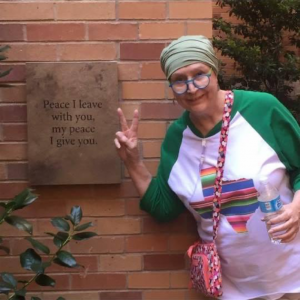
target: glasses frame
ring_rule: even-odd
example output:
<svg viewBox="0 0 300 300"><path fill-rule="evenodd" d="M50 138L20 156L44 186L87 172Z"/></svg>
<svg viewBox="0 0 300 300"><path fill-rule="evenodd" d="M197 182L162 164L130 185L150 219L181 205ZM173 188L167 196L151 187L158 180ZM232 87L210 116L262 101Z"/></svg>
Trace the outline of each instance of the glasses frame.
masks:
<svg viewBox="0 0 300 300"><path fill-rule="evenodd" d="M190 80L182 81L181 80L173 82L174 83L169 84L169 87L171 87L174 93L178 94L176 95L181 95L186 93L187 92L189 88L188 86L190 82L192 82L195 88L199 89L203 89L207 87L208 86L210 82L210 78L212 73L212 68L210 68L209 72L205 74L197 75L191 79ZM174 84L178 83L178 82L187 84L186 85L186 90L183 92L179 93L174 90L173 87ZM202 87L200 87L195 83L195 79L201 77L206 77L208 78L208 82L206 86Z"/></svg>

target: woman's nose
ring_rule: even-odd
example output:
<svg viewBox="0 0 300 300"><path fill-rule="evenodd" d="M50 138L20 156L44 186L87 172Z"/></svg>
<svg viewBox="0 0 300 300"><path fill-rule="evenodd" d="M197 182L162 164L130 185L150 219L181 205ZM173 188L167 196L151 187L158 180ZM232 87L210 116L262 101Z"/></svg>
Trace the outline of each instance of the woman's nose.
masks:
<svg viewBox="0 0 300 300"><path fill-rule="evenodd" d="M193 83L192 81L190 82L188 82L188 88L187 92L190 93L194 93L198 90L197 89Z"/></svg>

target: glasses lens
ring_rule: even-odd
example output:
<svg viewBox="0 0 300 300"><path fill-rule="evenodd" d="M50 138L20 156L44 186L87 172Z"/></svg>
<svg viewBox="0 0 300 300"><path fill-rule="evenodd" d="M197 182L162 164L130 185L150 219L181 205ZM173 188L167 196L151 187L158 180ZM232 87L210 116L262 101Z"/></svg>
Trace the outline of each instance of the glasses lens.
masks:
<svg viewBox="0 0 300 300"><path fill-rule="evenodd" d="M184 93L186 91L187 87L185 82L183 82L177 81L179 82L174 82L172 86L172 88L174 91L175 92L179 94Z"/></svg>
<svg viewBox="0 0 300 300"><path fill-rule="evenodd" d="M197 88L205 88L209 83L209 77L205 75L199 75L194 78L194 83Z"/></svg>

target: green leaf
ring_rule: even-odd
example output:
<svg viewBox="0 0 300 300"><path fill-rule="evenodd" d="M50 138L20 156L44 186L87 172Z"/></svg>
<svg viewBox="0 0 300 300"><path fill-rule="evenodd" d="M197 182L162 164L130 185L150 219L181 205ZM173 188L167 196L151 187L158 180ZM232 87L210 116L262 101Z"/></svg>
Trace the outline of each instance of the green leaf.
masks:
<svg viewBox="0 0 300 300"><path fill-rule="evenodd" d="M9 254L10 250L9 248L4 246L0 246L1 251L2 250L7 254Z"/></svg>
<svg viewBox="0 0 300 300"><path fill-rule="evenodd" d="M11 71L13 69L11 68L7 70L5 70L5 71L0 73L0 78L3 77L7 76Z"/></svg>
<svg viewBox="0 0 300 300"><path fill-rule="evenodd" d="M36 265L41 265L41 263L42 261L40 256L36 253L34 249L28 249L20 255L20 262L22 267L27 270L32 270L32 267L36 268Z"/></svg>
<svg viewBox="0 0 300 300"><path fill-rule="evenodd" d="M78 233L72 236L73 239L75 240L82 241L80 240L85 240L91 238L95 236L96 236L98 235L94 232L80 232L82 233Z"/></svg>
<svg viewBox="0 0 300 300"><path fill-rule="evenodd" d="M62 297L58 297L60 298L57 298L57 300L64 300L66 299Z"/></svg>
<svg viewBox="0 0 300 300"><path fill-rule="evenodd" d="M38 297L31 297L31 300L42 300Z"/></svg>
<svg viewBox="0 0 300 300"><path fill-rule="evenodd" d="M70 226L68 222L65 219L57 217L51 220L52 225L58 229L62 231L68 231L70 230Z"/></svg>
<svg viewBox="0 0 300 300"><path fill-rule="evenodd" d="M15 295L11 298L9 299L12 300L25 300L27 299L23 296L19 295Z"/></svg>
<svg viewBox="0 0 300 300"><path fill-rule="evenodd" d="M32 224L28 222L28 221L23 218L16 216L9 216L5 218L5 221L9 224L21 230L25 231L31 235L32 235L32 231L33 229Z"/></svg>
<svg viewBox="0 0 300 300"><path fill-rule="evenodd" d="M11 284L9 284L5 282L0 282L0 294L8 294L12 289L10 285Z"/></svg>
<svg viewBox="0 0 300 300"><path fill-rule="evenodd" d="M25 296L27 292L26 289L22 289L24 288L21 289L17 291L15 291L15 294L21 296Z"/></svg>
<svg viewBox="0 0 300 300"><path fill-rule="evenodd" d="M10 46L6 45L7 46L0 47L0 52L4 52L11 48Z"/></svg>
<svg viewBox="0 0 300 300"><path fill-rule="evenodd" d="M33 264L31 267L32 271L33 271L37 274L42 274L44 273L46 268L50 266L52 264L49 262L45 262L41 263Z"/></svg>
<svg viewBox="0 0 300 300"><path fill-rule="evenodd" d="M74 226L75 224L73 217L69 214L64 217L66 219L64 220L69 220Z"/></svg>
<svg viewBox="0 0 300 300"><path fill-rule="evenodd" d="M36 240L30 237L26 237L25 239L29 241L34 248L48 255L50 254L50 250L47 246Z"/></svg>
<svg viewBox="0 0 300 300"><path fill-rule="evenodd" d="M77 225L79 224L82 218L82 211L80 206L73 206L71 210L71 215L74 221L74 224Z"/></svg>
<svg viewBox="0 0 300 300"><path fill-rule="evenodd" d="M57 260L55 262L57 263L57 261L58 260L63 263L66 267L73 268L80 267L77 263L75 259L72 255L72 254L66 251L59 251L57 254Z"/></svg>
<svg viewBox="0 0 300 300"><path fill-rule="evenodd" d="M14 200L15 204L14 210L22 209L23 208L31 204L36 200L38 196L32 193L31 190L32 189L26 189L21 192L21 193L14 197L13 202Z"/></svg>
<svg viewBox="0 0 300 300"><path fill-rule="evenodd" d="M7 283L7 284L11 285L12 289L15 289L17 286L17 281L11 273L1 273L1 275L3 282Z"/></svg>
<svg viewBox="0 0 300 300"><path fill-rule="evenodd" d="M41 286L50 286L54 287L55 285L55 280L48 276L44 274L40 274L35 280L36 283Z"/></svg>
<svg viewBox="0 0 300 300"><path fill-rule="evenodd" d="M83 224L76 227L75 230L76 231L81 231L93 226L94 226L92 222L88 222L88 223Z"/></svg>
<svg viewBox="0 0 300 300"><path fill-rule="evenodd" d="M69 234L65 232L58 232L54 237L53 241L55 245L59 248L64 244L69 237Z"/></svg>

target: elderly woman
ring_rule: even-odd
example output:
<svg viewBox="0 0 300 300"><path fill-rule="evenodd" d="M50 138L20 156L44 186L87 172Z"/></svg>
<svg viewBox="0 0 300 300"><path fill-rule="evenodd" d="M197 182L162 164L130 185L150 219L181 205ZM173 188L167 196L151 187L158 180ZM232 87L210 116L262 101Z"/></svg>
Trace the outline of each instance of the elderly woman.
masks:
<svg viewBox="0 0 300 300"><path fill-rule="evenodd" d="M235 90L232 93L234 100L231 113L231 118L224 172L223 188L220 224L216 244L221 260L224 292L221 299L233 300L252 299L300 299L300 237L298 233L300 216L300 128L286 108L273 96L266 93ZM115 144L120 157L124 162L141 198L140 207L161 221L167 221L177 217L186 207L197 221L200 238L205 241L212 241L212 187L215 177L224 100L230 92L219 89L217 77L218 71L218 62L210 41L202 36L184 36L173 42L162 51L161 58L161 66L169 82L177 101L185 110L181 117L170 126L161 149L161 161L156 178L152 178L140 158L137 145L138 111L134 112L132 126L128 126L122 111L118 109L122 130L116 133ZM270 232L282 243L278 245L271 243L258 204L259 179L265 176L278 190L284 204L281 213L270 221L273 226Z"/></svg>

